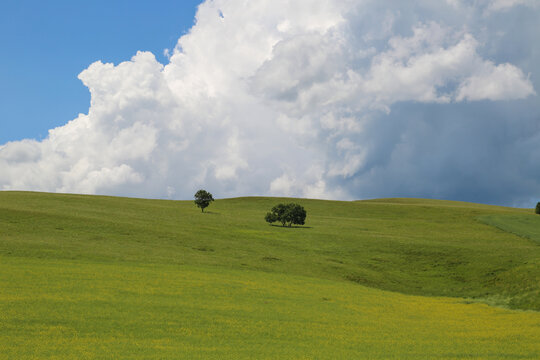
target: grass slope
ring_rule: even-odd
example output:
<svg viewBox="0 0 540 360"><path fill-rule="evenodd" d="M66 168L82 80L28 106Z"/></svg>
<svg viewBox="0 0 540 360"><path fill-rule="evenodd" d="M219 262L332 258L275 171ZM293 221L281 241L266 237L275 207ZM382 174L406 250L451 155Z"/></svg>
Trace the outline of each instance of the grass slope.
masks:
<svg viewBox="0 0 540 360"><path fill-rule="evenodd" d="M288 199L265 198L245 198L218 200L202 215L190 201L184 202L0 191L0 358L252 358L256 353L258 358L411 358L428 357L540 358L540 313L532 311L514 311L475 303L481 301L527 310L540 310L539 296L540 246L530 237L518 236L485 219L528 216L525 210L444 201L391 199L353 202L298 200L308 211L307 228L286 228L267 226L262 217L272 205Z"/></svg>
<svg viewBox="0 0 540 360"><path fill-rule="evenodd" d="M512 233L519 236L530 239L536 242L540 245L540 215L531 213L525 214L496 214L480 216L478 219L487 224L497 227L503 231Z"/></svg>

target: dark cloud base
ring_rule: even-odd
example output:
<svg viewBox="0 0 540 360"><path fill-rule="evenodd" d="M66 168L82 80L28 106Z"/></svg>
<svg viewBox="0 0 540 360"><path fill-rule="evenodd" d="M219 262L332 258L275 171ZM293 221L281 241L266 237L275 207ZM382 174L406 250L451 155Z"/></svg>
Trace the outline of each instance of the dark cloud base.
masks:
<svg viewBox="0 0 540 360"><path fill-rule="evenodd" d="M354 198L404 197L434 198L523 207L531 207L540 195L540 107L534 99L507 102L492 102L488 101L454 104L431 104L405 103L394 105L391 114L376 118L369 124L369 139L363 138L358 141L368 142L371 150L364 169L345 181L333 180L333 185L350 189Z"/></svg>

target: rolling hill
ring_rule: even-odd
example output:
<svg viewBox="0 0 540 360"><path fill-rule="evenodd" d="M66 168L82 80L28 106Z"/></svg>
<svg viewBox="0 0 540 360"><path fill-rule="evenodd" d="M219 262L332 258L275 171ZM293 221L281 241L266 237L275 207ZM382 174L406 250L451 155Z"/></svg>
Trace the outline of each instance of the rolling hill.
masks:
<svg viewBox="0 0 540 360"><path fill-rule="evenodd" d="M287 228L265 224L263 215L274 205L291 199L254 197L217 200L202 214L192 202L21 192L0 192L0 358L92 358L130 359L199 358L204 359L279 358L540 358L540 217L529 210L446 201L414 199L385 199L349 202L293 199L305 207L308 215L305 227Z"/></svg>

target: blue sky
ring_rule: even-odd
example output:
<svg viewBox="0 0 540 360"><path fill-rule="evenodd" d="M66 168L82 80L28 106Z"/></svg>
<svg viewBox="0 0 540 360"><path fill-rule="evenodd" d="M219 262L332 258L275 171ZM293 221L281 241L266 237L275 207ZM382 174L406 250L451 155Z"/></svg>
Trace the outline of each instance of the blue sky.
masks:
<svg viewBox="0 0 540 360"><path fill-rule="evenodd" d="M49 129L62 125L82 112L87 112L90 102L90 94L77 77L80 72L97 60L116 63L127 60L139 50L152 51L160 62L166 62L162 50L174 47L179 37L187 32L194 23L194 17L199 0L165 1L105 1L101 0L83 1L51 0L46 1L24 0L3 0L0 5L0 42L2 49L0 62L0 143L27 138L45 138Z"/></svg>
<svg viewBox="0 0 540 360"><path fill-rule="evenodd" d="M116 195L155 198L188 199L200 188L205 188L219 198L252 195L287 196L346 200L391 197L437 198L516 206L533 206L540 198L540 0L418 0L410 3L399 0L206 0L197 7L197 2L59 1L35 2L6 0L0 6L0 34L3 47L0 70L0 189Z"/></svg>

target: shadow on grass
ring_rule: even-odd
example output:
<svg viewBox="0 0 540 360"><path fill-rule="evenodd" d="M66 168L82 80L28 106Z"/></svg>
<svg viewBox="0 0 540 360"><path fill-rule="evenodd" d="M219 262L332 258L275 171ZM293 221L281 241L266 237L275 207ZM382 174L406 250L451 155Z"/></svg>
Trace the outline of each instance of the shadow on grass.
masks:
<svg viewBox="0 0 540 360"><path fill-rule="evenodd" d="M203 214L218 215L221 213L209 211L205 211L201 213L203 213Z"/></svg>
<svg viewBox="0 0 540 360"><path fill-rule="evenodd" d="M275 227L289 229L295 228L300 229L310 229L313 227L307 226L284 226L272 224L270 224L270 226Z"/></svg>

